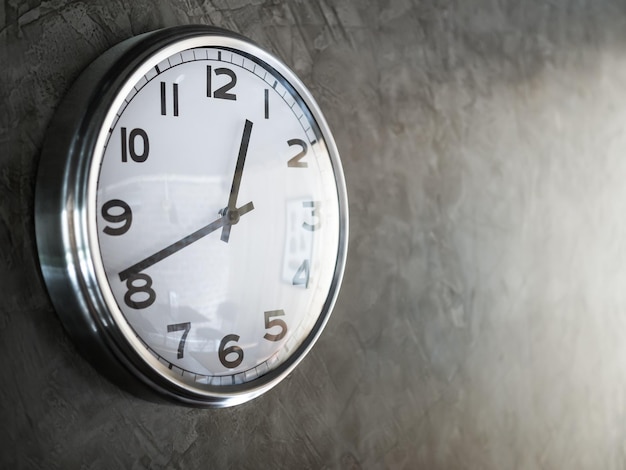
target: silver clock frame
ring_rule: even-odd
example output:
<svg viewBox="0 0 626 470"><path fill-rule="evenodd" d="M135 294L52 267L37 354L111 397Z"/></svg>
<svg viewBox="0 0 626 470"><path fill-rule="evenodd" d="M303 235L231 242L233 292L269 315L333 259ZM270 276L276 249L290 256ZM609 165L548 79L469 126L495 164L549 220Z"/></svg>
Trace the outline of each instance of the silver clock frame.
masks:
<svg viewBox="0 0 626 470"><path fill-rule="evenodd" d="M63 100L48 128L39 166L35 197L35 229L41 269L52 303L64 326L81 351L100 372L133 393L149 398L164 398L191 406L226 407L246 402L268 391L288 375L308 353L326 325L338 295L347 257L348 231L348 206L346 186L339 154L330 129L319 107L306 87L282 61L244 37L220 28L198 25L189 25L160 30L130 38L105 52L80 75ZM197 386L172 379L136 336L117 306L110 289L100 257L96 225L96 191L100 165L111 125L117 111L137 80L164 58L193 47L219 47L234 50L272 69L285 87L294 91L294 96L305 104L321 133L319 144L325 143L334 170L339 206L339 243L332 284L322 310L311 332L289 358L275 370L244 384L224 386Z"/></svg>

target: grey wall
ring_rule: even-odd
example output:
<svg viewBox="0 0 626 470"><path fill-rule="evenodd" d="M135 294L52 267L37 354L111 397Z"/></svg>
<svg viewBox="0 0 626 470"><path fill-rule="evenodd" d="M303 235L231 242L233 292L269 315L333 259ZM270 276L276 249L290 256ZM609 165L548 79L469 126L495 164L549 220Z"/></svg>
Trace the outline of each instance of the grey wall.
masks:
<svg viewBox="0 0 626 470"><path fill-rule="evenodd" d="M106 469L119 468L231 468L618 469L626 467L626 9L619 1L534 2L508 1L269 1L215 0L5 1L0 4L0 180L0 468ZM108 47L132 35L166 26L197 22L217 25L243 33L282 57L310 86L333 128L344 163L351 208L351 242L344 287L330 323L313 352L289 378L265 396L230 410L201 410L144 402L109 383L79 356L52 309L39 273L33 234L33 184L45 130L61 97L81 70Z"/></svg>

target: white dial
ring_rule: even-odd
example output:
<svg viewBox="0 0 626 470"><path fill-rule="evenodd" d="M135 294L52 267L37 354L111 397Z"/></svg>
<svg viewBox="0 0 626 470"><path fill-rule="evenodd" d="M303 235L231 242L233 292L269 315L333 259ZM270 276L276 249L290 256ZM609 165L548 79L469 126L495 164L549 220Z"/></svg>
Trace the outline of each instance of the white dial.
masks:
<svg viewBox="0 0 626 470"><path fill-rule="evenodd" d="M227 45L207 45L205 40L189 39L164 49L143 63L123 87L108 116L110 123L103 131L92 175L96 219L91 238L99 280L113 317L140 355L165 378L199 393L250 382L285 364L324 324L340 256L341 219L338 183L338 160L330 153L335 146L323 132L310 106L311 98L294 88L293 78L282 74L239 41L230 40Z"/></svg>

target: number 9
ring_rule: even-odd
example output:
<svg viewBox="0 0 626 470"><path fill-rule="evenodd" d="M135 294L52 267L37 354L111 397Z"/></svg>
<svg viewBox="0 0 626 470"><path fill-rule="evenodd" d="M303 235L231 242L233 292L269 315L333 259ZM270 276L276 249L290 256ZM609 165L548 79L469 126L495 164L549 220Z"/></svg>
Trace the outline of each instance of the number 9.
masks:
<svg viewBox="0 0 626 470"><path fill-rule="evenodd" d="M124 223L119 227L114 227L108 226L104 227L103 232L109 235L117 236L125 234L129 230L132 223L132 212L128 204L121 200L117 199L113 199L105 203L102 207L101 212L102 216L106 221L114 224L122 222ZM121 213L117 210L111 210L117 208L123 209Z"/></svg>

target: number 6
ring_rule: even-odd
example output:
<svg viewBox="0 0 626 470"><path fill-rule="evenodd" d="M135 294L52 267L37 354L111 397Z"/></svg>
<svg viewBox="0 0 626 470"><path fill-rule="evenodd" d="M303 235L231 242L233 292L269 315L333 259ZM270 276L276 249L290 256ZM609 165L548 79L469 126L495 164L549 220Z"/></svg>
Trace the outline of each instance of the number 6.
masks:
<svg viewBox="0 0 626 470"><path fill-rule="evenodd" d="M223 366L230 369L235 368L240 365L243 360L244 354L242 348L236 345L225 347L228 342L234 341L238 341L240 338L240 336L233 334L229 334L224 337L220 343L219 347L218 354L219 359ZM237 358L231 361L226 358L230 354L236 354Z"/></svg>

